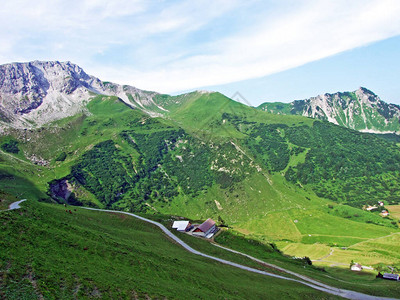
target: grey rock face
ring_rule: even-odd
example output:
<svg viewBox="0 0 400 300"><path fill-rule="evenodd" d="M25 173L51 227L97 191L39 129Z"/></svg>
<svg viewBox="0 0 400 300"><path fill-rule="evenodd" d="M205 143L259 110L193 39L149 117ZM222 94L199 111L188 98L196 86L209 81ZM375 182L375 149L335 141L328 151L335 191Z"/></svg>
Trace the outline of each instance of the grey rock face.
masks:
<svg viewBox="0 0 400 300"><path fill-rule="evenodd" d="M22 114L27 113L41 105L43 99L46 95L49 87L49 83L44 76L43 72L30 63L28 64L21 64L16 64L4 65L0 70L0 100L3 112L7 112L10 110L16 114Z"/></svg>
<svg viewBox="0 0 400 300"><path fill-rule="evenodd" d="M102 94L112 96L117 96L132 107L137 107L149 113L154 114L149 107L155 105L153 98L157 93L143 91L131 86L126 86L110 83L104 83L96 77L89 75L80 67L70 62L46 61L34 61L26 63L11 63L0 66L0 125L18 128L28 128L37 127L55 120L74 115L85 110L86 105L95 94Z"/></svg>
<svg viewBox="0 0 400 300"><path fill-rule="evenodd" d="M360 131L379 133L400 133L400 106L393 104L389 104L381 100L378 96L368 89L361 87L353 92L340 92L332 94L325 94L303 100L296 100L289 104L282 104L279 106L267 103L260 105L259 109L275 113L284 113L297 115L301 115L317 119L328 121L335 124ZM282 107L281 111L277 107Z"/></svg>
<svg viewBox="0 0 400 300"><path fill-rule="evenodd" d="M360 131L381 133L386 132L395 132L399 131L400 107L396 105L387 103L383 101L375 94L366 88L361 87L352 93L347 92L343 93L327 94L321 95L304 101L304 108L302 115L314 118L321 119L343 126Z"/></svg>

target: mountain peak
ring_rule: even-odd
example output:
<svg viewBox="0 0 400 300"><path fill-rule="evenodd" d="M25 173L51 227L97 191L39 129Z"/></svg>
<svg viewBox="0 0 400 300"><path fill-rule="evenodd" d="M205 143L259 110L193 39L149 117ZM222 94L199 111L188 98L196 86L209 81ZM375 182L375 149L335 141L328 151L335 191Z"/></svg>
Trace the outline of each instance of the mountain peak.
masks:
<svg viewBox="0 0 400 300"><path fill-rule="evenodd" d="M283 114L295 114L328 121L335 124L361 131L379 133L400 133L400 106L387 103L383 101L372 91L364 87L360 87L352 92L338 92L332 94L328 93L307 99L294 101L291 103L263 103L258 108L272 113Z"/></svg>
<svg viewBox="0 0 400 300"><path fill-rule="evenodd" d="M371 95L372 96L377 97L377 95L375 93L368 89L364 87L360 87L354 92L357 93L362 93L367 95Z"/></svg>
<svg viewBox="0 0 400 300"><path fill-rule="evenodd" d="M131 107L138 107L146 112L153 113L145 108L154 104L152 98L156 93L143 91L131 86L124 86L112 83L104 83L99 79L86 73L80 66L69 61L64 62L56 61L42 61L37 60L29 62L17 62L0 65L0 125L21 128L29 128L42 125L55 120L74 115L79 112L85 110L86 103L97 94L117 96Z"/></svg>

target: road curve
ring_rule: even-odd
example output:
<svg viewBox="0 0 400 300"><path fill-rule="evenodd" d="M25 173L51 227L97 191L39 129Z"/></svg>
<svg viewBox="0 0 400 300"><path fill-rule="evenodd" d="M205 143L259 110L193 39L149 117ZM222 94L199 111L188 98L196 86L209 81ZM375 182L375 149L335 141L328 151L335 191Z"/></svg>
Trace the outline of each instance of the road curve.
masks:
<svg viewBox="0 0 400 300"><path fill-rule="evenodd" d="M20 208L20 205L19 204L27 200L28 199L24 199L17 201L10 204L8 209L2 210L0 210L1 211L6 211L18 209Z"/></svg>
<svg viewBox="0 0 400 300"><path fill-rule="evenodd" d="M212 245L223 249L246 257L261 264L265 265L294 276L311 283L328 289L339 291L343 291L343 290L327 285L316 280L314 280L304 275L302 275L275 265L273 264L267 263L261 260L247 254L228 248L222 246L214 243L212 243ZM386 298L380 298L383 299L388 299Z"/></svg>
<svg viewBox="0 0 400 300"><path fill-rule="evenodd" d="M310 287L317 290L330 294L343 297L344 298L358 300L368 300L389 299L396 300L395 298L377 297L349 290L341 289L320 283L304 276L282 268L279 268L285 272L296 276L308 281L308 282L278 275L239 264L203 253L194 249L169 231L165 226L157 222L137 215L132 213L120 211L99 209L84 207L80 207L82 208L90 210L106 212L119 213L129 215L141 220L152 224L158 227L169 237L179 244L185 249L193 254L208 258L230 266L236 267L247 271L281 279L296 282ZM232 252L247 256L248 257L264 264L267 263L250 256L225 247L219 246L219 247Z"/></svg>

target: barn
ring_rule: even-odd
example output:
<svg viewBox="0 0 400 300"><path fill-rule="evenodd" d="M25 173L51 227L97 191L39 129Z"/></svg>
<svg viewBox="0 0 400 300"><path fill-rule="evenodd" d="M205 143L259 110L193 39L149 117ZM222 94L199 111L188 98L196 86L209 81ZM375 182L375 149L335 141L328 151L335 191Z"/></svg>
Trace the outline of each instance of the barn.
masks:
<svg viewBox="0 0 400 300"><path fill-rule="evenodd" d="M216 222L209 218L210 219L208 219L200 225L193 231L193 235L201 236L202 237L211 238L217 230Z"/></svg>

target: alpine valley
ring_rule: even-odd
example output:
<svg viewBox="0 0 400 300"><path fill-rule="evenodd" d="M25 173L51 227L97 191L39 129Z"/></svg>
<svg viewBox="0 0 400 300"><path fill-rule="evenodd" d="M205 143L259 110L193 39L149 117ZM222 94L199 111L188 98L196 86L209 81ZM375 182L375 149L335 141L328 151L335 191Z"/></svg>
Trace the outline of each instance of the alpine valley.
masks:
<svg viewBox="0 0 400 300"><path fill-rule="evenodd" d="M53 292L40 281L40 276L53 273L46 263L47 256L42 254L43 261L18 261L20 242L26 232L34 236L46 233L48 241L22 242L32 253L45 244L53 245L51 256L55 265L58 253L68 253L93 242L110 258L114 255L122 270L121 277L130 272L122 266L124 252L130 253L123 241L125 237L136 241L137 258L125 256L137 269L142 284L135 287L134 297L179 298L188 297L181 285L175 287L182 294L171 294L168 289L169 283L161 280L158 289L149 283L159 259L164 262L165 273L174 274L174 263L179 269L212 270L217 267L197 264L183 251L177 259L162 251L173 251L165 238L158 244L155 229L109 215L101 221L100 214L79 210L73 221L68 221L61 204L102 208L140 213L167 220L174 216L197 220L212 218L227 227L214 241L265 259L339 287L352 288L375 295L400 294L399 284L375 279L375 270L400 269L400 184L400 151L397 136L379 135L375 133L398 133L400 129L400 107L385 103L365 87L353 92L329 94L290 103L266 103L257 108L249 107L215 92L198 91L177 96L170 96L104 81L87 74L78 66L69 62L35 62L13 63L0 66L0 193L3 207L17 199L29 199L27 207L21 215L8 212L0 215L2 232L10 234L8 242L2 238L0 255L3 278L0 288L14 284L25 286L19 278L31 283L37 295L49 290L48 297L65 297L79 285L81 296L90 298L99 295L125 298L134 294L115 278L110 279L108 291L100 270L112 267L101 261L91 261L101 267L81 273L73 268L81 263L72 258L69 273L64 277L64 287L54 288ZM371 272L356 276L348 270L352 261L371 267ZM286 298L305 297L310 290L304 291L288 283ZM225 298L246 298L246 292L233 293L234 287L223 285ZM261 297L263 287L242 281L243 289L260 289L247 292ZM305 257L312 259L313 266L303 266L290 257ZM64 246L54 246L52 236L70 238ZM211 289L202 294L191 291L195 298L211 298L216 292ZM109 240L100 243L99 227L106 232ZM282 290L278 282L271 281L270 290ZM208 278L199 275L192 281L207 282ZM208 247L208 243L198 240L198 247ZM130 227L132 233L124 232L123 223ZM56 281L50 274L44 282ZM382 216L382 210L388 210L389 216ZM15 226L17 233L11 233L10 226Z"/></svg>

